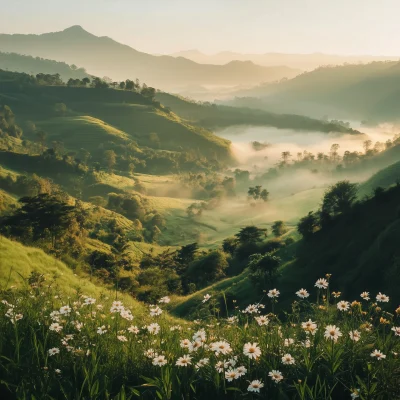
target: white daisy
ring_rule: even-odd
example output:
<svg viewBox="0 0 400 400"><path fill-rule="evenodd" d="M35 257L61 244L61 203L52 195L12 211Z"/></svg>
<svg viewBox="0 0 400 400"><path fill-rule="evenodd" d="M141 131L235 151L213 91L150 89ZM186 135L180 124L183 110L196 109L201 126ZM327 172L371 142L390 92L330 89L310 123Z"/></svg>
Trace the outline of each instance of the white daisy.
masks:
<svg viewBox="0 0 400 400"><path fill-rule="evenodd" d="M60 353L60 352L59 348L54 347L54 348L49 349L48 352L49 355L52 356Z"/></svg>
<svg viewBox="0 0 400 400"><path fill-rule="evenodd" d="M280 293L280 291L276 289L272 289L270 290L269 290L267 295L271 298L275 298L279 297Z"/></svg>
<svg viewBox="0 0 400 400"><path fill-rule="evenodd" d="M361 335L359 331L357 330L353 330L355 331L350 331L349 333L350 339L356 342L360 340Z"/></svg>
<svg viewBox="0 0 400 400"><path fill-rule="evenodd" d="M327 340L330 339L335 341L335 343L338 339L338 338L342 336L342 333L341 333L339 328L334 325L330 325L326 326L324 335Z"/></svg>
<svg viewBox="0 0 400 400"><path fill-rule="evenodd" d="M285 365L294 365L295 363L295 359L289 354L285 354L282 358L282 363Z"/></svg>
<svg viewBox="0 0 400 400"><path fill-rule="evenodd" d="M389 296L386 295L381 293L380 291L376 297L376 301L379 302L389 302Z"/></svg>
<svg viewBox="0 0 400 400"><path fill-rule="evenodd" d="M371 353L371 357L373 357L377 359L377 360L381 360L386 358L386 355L385 355L380 351L376 349Z"/></svg>
<svg viewBox="0 0 400 400"><path fill-rule="evenodd" d="M272 370L272 371L268 373L268 374L274 382L279 383L282 379L283 381L283 376L281 372L277 370Z"/></svg>
<svg viewBox="0 0 400 400"><path fill-rule="evenodd" d="M369 294L370 293L365 291L363 292L362 292L360 296L362 299L367 301L370 300Z"/></svg>
<svg viewBox="0 0 400 400"><path fill-rule="evenodd" d="M329 284L327 280L323 278L321 278L316 281L315 286L316 287L320 289L327 289Z"/></svg>
<svg viewBox="0 0 400 400"><path fill-rule="evenodd" d="M153 359L152 363L154 366L158 366L161 367L167 364L167 361L165 357L166 356L160 355Z"/></svg>
<svg viewBox="0 0 400 400"><path fill-rule="evenodd" d="M179 366L188 367L186 366L191 365L191 357L189 355L185 355L181 357L176 361L176 365Z"/></svg>
<svg viewBox="0 0 400 400"><path fill-rule="evenodd" d="M309 296L309 294L307 290L302 288L301 290L300 288L300 290L296 292L296 295L300 298L305 299L303 298L308 298Z"/></svg>
<svg viewBox="0 0 400 400"><path fill-rule="evenodd" d="M251 359L257 359L261 354L261 350L258 346L258 343L246 343L243 348L243 354L250 358Z"/></svg>
<svg viewBox="0 0 400 400"><path fill-rule="evenodd" d="M349 310L350 306L350 303L346 301L341 301L337 303L337 309L343 312Z"/></svg>
<svg viewBox="0 0 400 400"><path fill-rule="evenodd" d="M261 380L252 380L249 385L247 390L250 392L253 392L260 393L260 389L264 387L264 385Z"/></svg>

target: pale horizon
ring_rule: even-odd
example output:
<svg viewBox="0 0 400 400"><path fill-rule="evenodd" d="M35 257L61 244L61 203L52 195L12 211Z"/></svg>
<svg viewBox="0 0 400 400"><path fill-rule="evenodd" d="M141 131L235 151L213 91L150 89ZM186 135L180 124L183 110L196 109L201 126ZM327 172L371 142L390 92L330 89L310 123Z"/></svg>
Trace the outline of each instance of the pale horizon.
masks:
<svg viewBox="0 0 400 400"><path fill-rule="evenodd" d="M17 0L4 6L0 15L1 33L12 34L38 34L60 31L77 24L97 36L106 36L143 52L155 54L169 54L185 51L197 50L207 55L223 52L233 52L247 54L281 53L288 54L310 54L321 53L331 55L355 56L398 57L399 52L396 38L400 36L400 26L397 20L400 4L394 0L384 0L377 4L375 0L331 1L304 0L295 3L291 0L283 0L278 3L271 0L257 0L247 1L245 8L239 0L197 1L172 0L167 2L160 0L149 0L145 3L123 0L95 0L77 1L41 0L39 4L26 0Z"/></svg>

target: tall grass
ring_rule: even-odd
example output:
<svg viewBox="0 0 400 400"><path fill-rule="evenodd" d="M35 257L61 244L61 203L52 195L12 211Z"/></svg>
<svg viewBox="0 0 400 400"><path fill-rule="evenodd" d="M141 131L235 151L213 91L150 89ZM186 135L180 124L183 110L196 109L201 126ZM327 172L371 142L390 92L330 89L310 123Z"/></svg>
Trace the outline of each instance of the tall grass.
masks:
<svg viewBox="0 0 400 400"><path fill-rule="evenodd" d="M293 293L292 311L282 315L275 315L273 310L280 298L279 291L270 291L261 302L241 310L237 309L229 318L222 318L212 297L205 296L199 305L201 319L189 322L173 322L162 309L168 298L161 299L159 306L150 306L146 315L141 315L120 301L117 293L113 296L102 295L95 299L80 292L64 295L55 289L55 282L48 282L39 274L33 274L26 289L2 290L0 308L0 380L3 397L23 399L222 399L258 398L281 399L337 399L356 398L365 399L400 399L400 309L392 310L386 297L375 294L346 303L338 293L330 292L328 281L327 288L316 288L318 295L316 304Z"/></svg>

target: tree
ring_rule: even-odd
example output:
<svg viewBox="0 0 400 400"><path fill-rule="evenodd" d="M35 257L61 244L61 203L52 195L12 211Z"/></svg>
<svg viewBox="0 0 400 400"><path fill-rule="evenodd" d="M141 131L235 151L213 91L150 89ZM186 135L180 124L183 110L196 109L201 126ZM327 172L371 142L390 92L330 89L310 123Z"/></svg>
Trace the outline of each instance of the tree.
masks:
<svg viewBox="0 0 400 400"><path fill-rule="evenodd" d="M365 154L367 154L370 149L372 145L372 141L371 140L367 140L363 142L363 147L365 151Z"/></svg>
<svg viewBox="0 0 400 400"><path fill-rule="evenodd" d="M181 247L179 250L177 250L174 257L177 263L176 270L179 275L181 275L186 272L187 269L190 263L194 261L196 254L199 248L197 243L193 243Z"/></svg>
<svg viewBox="0 0 400 400"><path fill-rule="evenodd" d="M272 231L274 235L274 236L279 237L286 233L287 231L287 229L285 224L283 221L279 220L280 221L275 221L273 225L272 226Z"/></svg>
<svg viewBox="0 0 400 400"><path fill-rule="evenodd" d="M131 80L127 79L125 82L125 89L128 90L133 90L135 86L134 82Z"/></svg>
<svg viewBox="0 0 400 400"><path fill-rule="evenodd" d="M334 163L335 162L338 160L338 150L340 147L340 145L338 144L332 144L331 148L330 149L330 153L331 159Z"/></svg>
<svg viewBox="0 0 400 400"><path fill-rule="evenodd" d="M254 187L250 187L248 190L248 196L249 198L253 198L254 200L258 200L260 199L264 201L265 202L267 201L269 196L269 192L265 189L262 189L262 186L256 186Z"/></svg>
<svg viewBox="0 0 400 400"><path fill-rule="evenodd" d="M348 180L344 180L337 183L328 188L324 195L323 199L322 208L322 212L324 212L331 216L334 216L343 213L347 212L351 207L357 197L357 184L351 184Z"/></svg>
<svg viewBox="0 0 400 400"><path fill-rule="evenodd" d="M300 219L299 224L298 222L297 228L298 232L306 239L310 238L315 231L319 228L319 224L318 217L313 212L309 212L308 215Z"/></svg>
<svg viewBox="0 0 400 400"><path fill-rule="evenodd" d="M225 271L228 266L228 264L225 253L219 250L214 250L203 256L191 263L189 267L187 272L187 276L190 281L195 283L197 287L203 287L220 279L225 276Z"/></svg>
<svg viewBox="0 0 400 400"><path fill-rule="evenodd" d="M143 87L141 91L142 96L149 100L153 101L156 93L156 90L154 88L150 87Z"/></svg>
<svg viewBox="0 0 400 400"><path fill-rule="evenodd" d="M84 86L86 86L90 83L90 79L87 77L86 77L82 79L82 82Z"/></svg>
<svg viewBox="0 0 400 400"><path fill-rule="evenodd" d="M265 202L267 202L269 196L269 192L265 189L263 189L260 194L260 198Z"/></svg>
<svg viewBox="0 0 400 400"><path fill-rule="evenodd" d="M281 263L281 259L272 253L267 253L264 255L258 254L254 254L249 257L248 267L250 271L249 277L253 282L256 286L262 285L264 288L268 286L273 286L276 280L279 275L278 270Z"/></svg>
<svg viewBox="0 0 400 400"><path fill-rule="evenodd" d="M109 170L112 171L113 168L116 164L117 157L116 153L112 150L108 150L104 152L104 155L105 161Z"/></svg>
<svg viewBox="0 0 400 400"><path fill-rule="evenodd" d="M76 219L76 207L68 204L56 196L44 193L33 197L22 197L19 201L21 207L11 216L2 221L4 226L9 226L14 233L19 236L24 236L26 233L31 232L32 240L36 241L42 238L46 238L47 232L50 236L52 248L55 248L59 240L64 236L66 232Z"/></svg>
<svg viewBox="0 0 400 400"><path fill-rule="evenodd" d="M87 260L92 270L97 271L95 270L100 270L104 269L112 275L115 276L117 271L116 270L116 261L115 256L111 253L107 253L96 250L89 255Z"/></svg>
<svg viewBox="0 0 400 400"><path fill-rule="evenodd" d="M238 238L234 237L231 237L224 239L222 244L222 248L224 252L229 254L233 255L239 243Z"/></svg>
<svg viewBox="0 0 400 400"><path fill-rule="evenodd" d="M94 77L92 81L92 86L97 89L108 88L109 86L109 84L103 80L97 77Z"/></svg>
<svg viewBox="0 0 400 400"><path fill-rule="evenodd" d="M255 226L248 226L246 227L241 229L235 236L239 241L241 244L246 243L254 242L254 243L262 241L262 236L266 237L267 235L267 229L265 229L259 228Z"/></svg>
<svg viewBox="0 0 400 400"><path fill-rule="evenodd" d="M291 155L290 151L285 151L281 153L282 161L283 164L287 164L288 161L291 156Z"/></svg>

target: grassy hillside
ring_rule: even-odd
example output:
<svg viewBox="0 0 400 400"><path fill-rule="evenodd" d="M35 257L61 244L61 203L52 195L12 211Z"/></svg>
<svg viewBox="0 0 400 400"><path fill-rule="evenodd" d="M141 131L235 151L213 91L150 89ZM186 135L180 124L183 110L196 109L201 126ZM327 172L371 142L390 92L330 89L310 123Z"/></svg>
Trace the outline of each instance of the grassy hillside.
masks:
<svg viewBox="0 0 400 400"><path fill-rule="evenodd" d="M374 189L378 187L387 188L391 186L400 182L400 162L397 162L381 170L375 174L369 179L365 182L360 185L358 192L360 196L367 195L371 195Z"/></svg>
<svg viewBox="0 0 400 400"><path fill-rule="evenodd" d="M341 125L311 118L300 115L288 114L281 114L258 110L247 107L232 107L213 104L199 103L166 93L157 93L157 99L163 104L171 108L181 116L192 123L210 128L217 128L235 125L250 125L271 126L283 129L289 129L328 132L337 132L354 134L358 134L359 132Z"/></svg>
<svg viewBox="0 0 400 400"><path fill-rule="evenodd" d="M46 279L50 282L55 278L54 284L58 287L60 294L69 295L75 294L77 290L81 290L85 294L99 298L103 296L115 297L115 291L90 280L85 276L78 276L68 267L63 263L46 254L40 249L25 246L19 243L0 236L0 252L2 256L0 259L0 285L2 290L8 289L13 286L23 289L27 283L27 279L33 271L45 275ZM134 312L143 313L146 308L129 296L118 292L118 297L135 310Z"/></svg>
<svg viewBox="0 0 400 400"><path fill-rule="evenodd" d="M308 240L302 240L278 250L276 254L281 258L280 277L275 284L284 299L304 286L304 276L312 283L327 273L332 274L331 284L347 298L358 299L361 292L369 289L373 295L380 291L389 295L394 304L400 303L400 294L398 290L400 273L399 266L400 249L398 245L400 238L400 221L399 217L400 187L396 186L391 188L381 196L372 198L362 203L355 205L349 213L338 217L331 225L317 232ZM242 306L251 302L259 302L265 295L257 291L248 277L248 272L246 269L241 275L226 279L189 296L174 298L171 304L171 311L177 315L196 315L198 300L206 293L214 294L224 308L224 301L220 294L223 292L229 300L229 307L233 305L232 300L236 300L235 305ZM289 307L291 303L283 300L278 303L283 308ZM309 285L304 287L310 291L313 288Z"/></svg>
<svg viewBox="0 0 400 400"><path fill-rule="evenodd" d="M218 157L220 161L233 161L229 148L229 141L218 137L206 129L193 126L182 120L175 114L135 92L112 89L98 89L79 87L33 85L29 83L29 77L0 70L0 103L10 106L18 118L18 123L23 125L27 121L31 121L39 128L45 130L49 141L61 140L69 150L84 148L90 152L99 151L99 144L106 142L113 142L117 145L126 145L128 141L135 141L141 146L147 146L159 150L179 151L186 150L208 157ZM56 107L60 104L66 105L61 113ZM152 139L156 134L157 140Z"/></svg>
<svg viewBox="0 0 400 400"><path fill-rule="evenodd" d="M5 191L1 189L0 190L0 213L3 213L8 211L17 204L17 202L16 198Z"/></svg>

